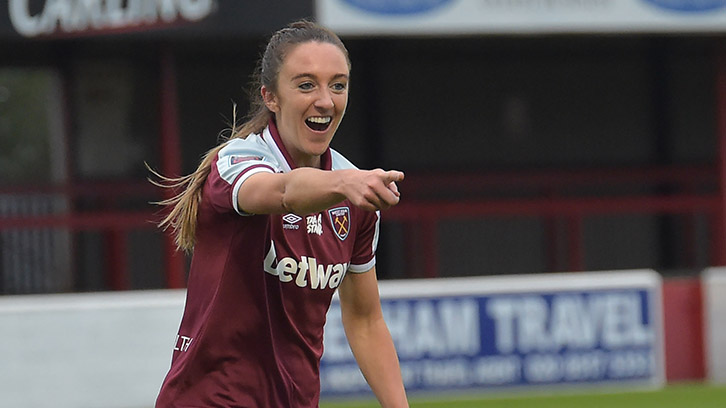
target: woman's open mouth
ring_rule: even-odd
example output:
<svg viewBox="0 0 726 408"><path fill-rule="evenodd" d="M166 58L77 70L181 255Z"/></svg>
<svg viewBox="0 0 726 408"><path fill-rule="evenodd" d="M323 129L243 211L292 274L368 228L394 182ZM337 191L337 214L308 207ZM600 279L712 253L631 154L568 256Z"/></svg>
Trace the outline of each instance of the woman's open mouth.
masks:
<svg viewBox="0 0 726 408"><path fill-rule="evenodd" d="M321 132L327 130L330 125L332 121L332 117L328 116L313 116L315 117L310 117L305 120L307 126L314 131Z"/></svg>

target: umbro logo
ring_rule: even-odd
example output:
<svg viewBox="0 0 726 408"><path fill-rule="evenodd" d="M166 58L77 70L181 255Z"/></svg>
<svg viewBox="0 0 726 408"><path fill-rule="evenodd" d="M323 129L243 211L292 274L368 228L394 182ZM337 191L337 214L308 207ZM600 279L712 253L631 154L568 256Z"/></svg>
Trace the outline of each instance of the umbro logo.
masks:
<svg viewBox="0 0 726 408"><path fill-rule="evenodd" d="M299 225L296 224L303 219L299 216L295 214L289 213L282 217L283 223L283 229L291 229L295 230L299 229Z"/></svg>
<svg viewBox="0 0 726 408"><path fill-rule="evenodd" d="M294 224L298 222L303 219L295 214L290 213L286 215L281 218L287 223Z"/></svg>

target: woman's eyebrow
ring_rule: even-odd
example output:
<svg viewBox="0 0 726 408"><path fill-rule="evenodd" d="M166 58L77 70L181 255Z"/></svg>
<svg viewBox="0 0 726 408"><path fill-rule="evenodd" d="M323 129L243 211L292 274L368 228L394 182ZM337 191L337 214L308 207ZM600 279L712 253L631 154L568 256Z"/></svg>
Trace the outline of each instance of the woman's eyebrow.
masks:
<svg viewBox="0 0 726 408"><path fill-rule="evenodd" d="M302 78L316 78L316 75L309 73L301 73L296 75L291 78L292 80L296 80ZM333 79L340 79L338 78L348 79L349 75L342 73L340 73L333 76Z"/></svg>
<svg viewBox="0 0 726 408"><path fill-rule="evenodd" d="M300 73L302 74L298 74L292 77L292 80L295 80L306 77L314 78L315 77L313 74L305 73Z"/></svg>

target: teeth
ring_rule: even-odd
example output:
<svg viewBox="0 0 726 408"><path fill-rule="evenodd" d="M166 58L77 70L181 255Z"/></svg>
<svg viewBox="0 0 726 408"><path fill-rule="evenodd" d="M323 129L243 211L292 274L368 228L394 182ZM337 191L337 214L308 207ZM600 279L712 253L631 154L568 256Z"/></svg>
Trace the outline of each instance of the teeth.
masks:
<svg viewBox="0 0 726 408"><path fill-rule="evenodd" d="M330 122L331 121L331 117L325 116L327 117L311 117L306 119L309 121L315 123L322 124L326 124Z"/></svg>

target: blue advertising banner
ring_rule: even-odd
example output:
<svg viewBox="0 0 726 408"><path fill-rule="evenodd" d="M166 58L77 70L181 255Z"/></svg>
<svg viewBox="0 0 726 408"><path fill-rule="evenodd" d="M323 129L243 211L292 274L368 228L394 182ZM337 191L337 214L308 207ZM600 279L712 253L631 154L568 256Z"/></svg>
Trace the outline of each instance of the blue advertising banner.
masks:
<svg viewBox="0 0 726 408"><path fill-rule="evenodd" d="M607 273L590 273L424 280L420 281L381 282L382 309L400 357L402 374L408 391L447 391L538 386L569 386L607 384L661 385L664 377L661 320L660 279L655 271L630 271ZM340 319L339 303L335 301L331 307L326 328L325 352L321 364L321 392L327 396L343 396L370 392L348 347Z"/></svg>
<svg viewBox="0 0 726 408"><path fill-rule="evenodd" d="M587 34L596 33L723 33L726 29L726 0L580 0L574 1L544 0L315 0L316 19L341 35L439 35L569 33Z"/></svg>

